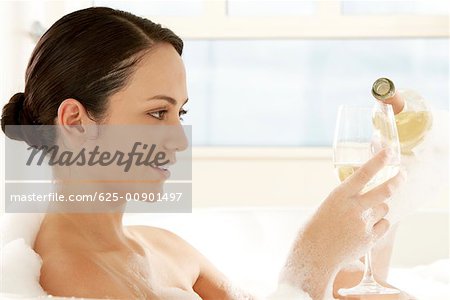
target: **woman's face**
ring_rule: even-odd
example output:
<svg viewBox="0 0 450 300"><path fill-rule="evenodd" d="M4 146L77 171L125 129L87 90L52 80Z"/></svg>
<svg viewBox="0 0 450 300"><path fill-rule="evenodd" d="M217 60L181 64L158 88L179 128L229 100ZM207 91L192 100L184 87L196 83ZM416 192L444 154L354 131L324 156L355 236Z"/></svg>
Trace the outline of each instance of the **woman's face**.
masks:
<svg viewBox="0 0 450 300"><path fill-rule="evenodd" d="M137 140L143 143L137 148L142 152L147 153L141 146L148 143L148 147L155 146L156 152L163 152L166 158L159 161L169 161L168 165L174 164L176 160L175 155L177 151L185 150L188 146L188 142L181 124L182 115L186 113L183 107L187 101L186 75L184 65L180 56L173 46L167 43L162 43L154 46L142 59L138 64L136 69L128 81L127 85L109 98L109 105L107 111L106 118L101 125L124 125L125 130L117 130L121 135L121 141L128 141L118 145L119 147L127 145L128 151ZM160 167L152 168L150 173L148 167L138 167L132 172L128 172L127 178L145 179L151 181L156 181L162 184L170 175L166 165ZM112 132L116 132L115 126L108 126L114 128ZM113 142L116 146L118 143Z"/></svg>
<svg viewBox="0 0 450 300"><path fill-rule="evenodd" d="M93 150L98 145L113 155L118 151L125 153L125 159L138 141L139 143L135 149L143 155L136 154L132 157L133 165L125 174L123 165L119 166L115 164L96 168L88 167L72 173L84 178L89 174L88 178L110 181L126 178L129 182L142 182L153 183L154 190L161 190L164 182L171 175L166 166L176 163L175 152L185 150L188 146L188 141L181 125L181 117L185 112L183 107L187 100L186 78L184 64L178 52L170 44L162 43L156 45L141 59L124 87L118 92L109 97L108 105L105 118L98 122L84 118L88 123L92 122L93 127L100 125L102 132L97 138L85 140L84 146ZM140 159L153 162L157 153L164 154L164 158L158 160L159 165L139 165L136 160ZM149 160L147 158L152 146L156 147ZM62 113L66 111L70 112L70 108L59 108ZM72 107L70 101L63 107ZM144 188L148 189L148 185L144 184ZM138 188L132 185L134 189Z"/></svg>

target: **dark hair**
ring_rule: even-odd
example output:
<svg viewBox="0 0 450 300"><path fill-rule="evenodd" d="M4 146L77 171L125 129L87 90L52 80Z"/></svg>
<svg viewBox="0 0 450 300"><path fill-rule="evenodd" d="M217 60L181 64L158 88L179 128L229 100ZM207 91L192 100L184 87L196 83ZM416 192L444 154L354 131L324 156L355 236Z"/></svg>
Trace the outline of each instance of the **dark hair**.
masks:
<svg viewBox="0 0 450 300"><path fill-rule="evenodd" d="M12 139L23 140L30 144L34 144L31 137L24 132L14 130L10 133L5 132L5 125L52 125L57 115L58 107L64 99L71 98L77 99L86 109L92 119L100 119L104 117L107 106L107 98L125 86L134 69L133 68L143 55L154 45L158 43L170 43L181 56L184 44L182 40L170 30L147 19L136 16L130 13L105 7L92 7L71 13L63 17L53 24L37 43L27 67L25 79L25 93L16 93L4 107L2 112L1 125L3 131Z"/></svg>

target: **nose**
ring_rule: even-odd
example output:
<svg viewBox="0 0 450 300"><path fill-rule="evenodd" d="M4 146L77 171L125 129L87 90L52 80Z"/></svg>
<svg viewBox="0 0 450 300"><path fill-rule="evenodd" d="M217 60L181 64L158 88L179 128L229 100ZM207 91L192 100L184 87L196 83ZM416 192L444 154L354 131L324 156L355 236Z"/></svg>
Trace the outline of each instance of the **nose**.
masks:
<svg viewBox="0 0 450 300"><path fill-rule="evenodd" d="M166 140L165 145L164 145L167 150L173 152L178 152L186 150L189 146L189 141L186 134L185 129L190 131L190 128L185 126L180 125L182 124L178 124L176 125L172 125L168 126L168 132Z"/></svg>

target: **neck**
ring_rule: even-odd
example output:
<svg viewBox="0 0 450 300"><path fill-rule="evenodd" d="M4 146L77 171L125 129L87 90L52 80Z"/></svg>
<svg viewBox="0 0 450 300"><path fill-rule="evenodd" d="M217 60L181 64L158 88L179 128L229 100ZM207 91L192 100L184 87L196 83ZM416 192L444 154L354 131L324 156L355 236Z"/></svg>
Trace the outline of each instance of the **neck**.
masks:
<svg viewBox="0 0 450 300"><path fill-rule="evenodd" d="M114 249L128 243L130 239L127 236L122 224L123 215L126 205L126 201L116 201L112 202L104 201L107 197L100 186L97 185L100 191L97 195L96 201L68 201L51 203L46 219L47 223L52 223L57 226L52 228L61 228L61 232L66 235L76 239L80 242L97 247ZM86 188L86 185L69 185L58 185L56 189L58 193L64 195L65 200L74 195L94 195L95 191L90 191L91 187ZM99 200L102 193L103 201Z"/></svg>
<svg viewBox="0 0 450 300"><path fill-rule="evenodd" d="M51 228L60 228L62 235L60 236L71 240L81 246L86 246L98 249L106 249L110 250L117 249L129 243L129 239L126 235L122 225L122 218L123 214L118 212L112 213L64 213L51 213L46 215L45 222Z"/></svg>

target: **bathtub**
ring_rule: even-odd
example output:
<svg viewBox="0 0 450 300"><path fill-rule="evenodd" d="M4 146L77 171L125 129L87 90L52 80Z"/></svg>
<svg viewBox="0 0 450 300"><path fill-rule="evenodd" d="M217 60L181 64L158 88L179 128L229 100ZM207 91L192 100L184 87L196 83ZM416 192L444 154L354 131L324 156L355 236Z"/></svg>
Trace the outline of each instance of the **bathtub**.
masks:
<svg viewBox="0 0 450 300"><path fill-rule="evenodd" d="M236 284L258 295L264 296L275 290L278 275L298 230L314 210L296 207L246 207L238 208L197 209L191 214L127 214L123 222L128 225L141 224L163 227L176 233L198 249ZM431 211L424 210L410 216L403 220L398 231L390 275L387 281L420 299L431 300L450 299L450 261L448 257L448 230L449 218L447 212ZM422 249L424 243L428 243L429 247L442 249L442 251L428 253L431 257L423 256ZM423 224L427 224L427 230L439 232L433 236L423 230ZM415 256L415 261L404 256Z"/></svg>
<svg viewBox="0 0 450 300"><path fill-rule="evenodd" d="M260 296L268 295L276 289L277 277L292 242L298 230L311 214L313 210L294 207L287 208L277 207L247 208L236 208L196 209L192 214L186 213L160 214L124 214L124 225L145 225L156 226L171 230L186 240L200 251L237 285ZM394 254L393 267L388 281L420 299L431 300L450 299L449 283L450 271L450 262L446 256L434 257L429 262L418 257L416 262L412 262L408 265L401 265L401 259L396 263ZM437 227L448 222L448 213L428 212L422 212L414 216L412 220L407 221L406 231L399 231L399 240L405 243L405 238L415 232L416 239L412 239L412 244L401 245L395 250L401 254L414 252L414 242L419 250L422 243L442 242L442 238L438 238L424 241L420 239L420 234L424 234L424 238L430 235L425 232L417 233L412 225L407 222L414 224L426 218L434 221ZM21 299L20 295L7 295L3 294L1 299ZM441 247L442 245L430 245L430 247ZM62 298L52 297L52 299L64 299Z"/></svg>

